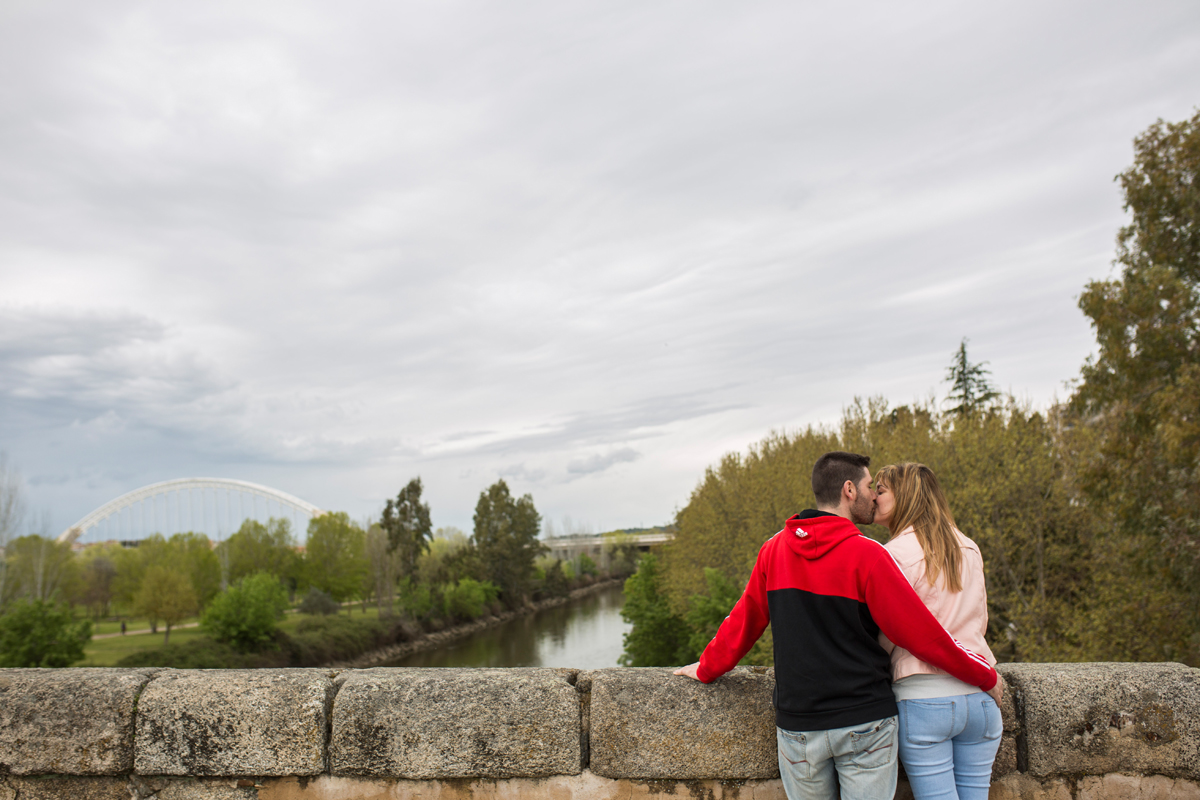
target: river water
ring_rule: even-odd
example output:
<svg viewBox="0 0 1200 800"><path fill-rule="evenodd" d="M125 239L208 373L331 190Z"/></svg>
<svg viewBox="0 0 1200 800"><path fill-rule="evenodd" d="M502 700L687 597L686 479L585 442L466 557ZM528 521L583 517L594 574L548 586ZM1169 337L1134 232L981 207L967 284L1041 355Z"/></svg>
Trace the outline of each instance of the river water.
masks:
<svg viewBox="0 0 1200 800"><path fill-rule="evenodd" d="M522 616L456 641L436 650L415 653L382 666L421 667L563 667L585 669L615 667L622 651L624 634L632 628L619 617L623 599L621 583L561 606Z"/></svg>

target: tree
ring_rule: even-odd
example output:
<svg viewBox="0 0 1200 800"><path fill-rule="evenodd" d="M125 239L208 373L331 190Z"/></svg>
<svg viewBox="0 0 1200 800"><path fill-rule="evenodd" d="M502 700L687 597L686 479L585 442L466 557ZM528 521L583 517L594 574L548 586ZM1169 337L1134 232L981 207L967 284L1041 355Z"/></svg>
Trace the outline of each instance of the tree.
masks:
<svg viewBox="0 0 1200 800"><path fill-rule="evenodd" d="M85 550L82 558L83 564L80 575L78 600L91 611L94 618L98 620L108 615L110 606L115 594L114 588L117 576L115 553L120 549L120 545L96 545Z"/></svg>
<svg viewBox="0 0 1200 800"><path fill-rule="evenodd" d="M359 593L369 569L365 557L365 533L359 526L351 521L345 512L323 514L310 520L308 529L305 556L307 582L328 594L338 602L347 600Z"/></svg>
<svg viewBox="0 0 1200 800"><path fill-rule="evenodd" d="M171 627L197 612L199 604L196 594L189 577L180 571L156 564L147 570L135 602L138 612L150 619L165 621L164 645L168 644Z"/></svg>
<svg viewBox="0 0 1200 800"><path fill-rule="evenodd" d="M73 595L78 574L78 565L69 545L35 534L17 538L10 542L6 549L8 565L8 590L13 597L47 601L53 598L64 599Z"/></svg>
<svg viewBox="0 0 1200 800"><path fill-rule="evenodd" d="M540 518L529 493L514 501L504 480L499 480L480 495L475 512L473 541L487 579L498 587L505 602L511 608L521 604L530 591L534 572L534 560L547 548L539 542Z"/></svg>
<svg viewBox="0 0 1200 800"><path fill-rule="evenodd" d="M8 597L7 584L8 575L6 550L9 543L15 536L24 515L25 509L23 485L19 472L9 466L5 454L0 451L0 608Z"/></svg>
<svg viewBox="0 0 1200 800"><path fill-rule="evenodd" d="M393 600L397 581L400 575L400 555L392 550L386 533L378 523L370 525L366 533L365 547L369 573L367 580L371 582L373 594L376 600L381 615L390 614L393 609Z"/></svg>
<svg viewBox="0 0 1200 800"><path fill-rule="evenodd" d="M296 587L300 562L296 553L289 520L271 518L266 525L252 519L245 520L239 529L218 547L218 556L225 571L224 584L228 585L259 572L271 573L292 592Z"/></svg>
<svg viewBox="0 0 1200 800"><path fill-rule="evenodd" d="M14 601L0 617L0 667L66 667L84 658L84 645L91 637L92 625L89 620L74 621L69 607L61 603L26 598Z"/></svg>
<svg viewBox="0 0 1200 800"><path fill-rule="evenodd" d="M244 653L260 649L272 641L287 604L287 593L277 577L268 572L260 572L242 579L214 598L201 618L201 628L216 640L228 643Z"/></svg>
<svg viewBox="0 0 1200 800"><path fill-rule="evenodd" d="M145 611L149 607L139 604L139 598L147 572L155 567L162 567L186 577L190 583L199 608L204 608L220 589L221 569L217 554L212 549L210 540L201 533L176 533L168 539L157 533L142 539L135 548L122 548L111 551L117 574L113 582L113 597L128 609ZM158 617L149 616L151 631L157 632Z"/></svg>
<svg viewBox="0 0 1200 800"><path fill-rule="evenodd" d="M379 525L387 534L390 550L398 554L401 576L408 577L414 575L419 557L428 550L432 536L432 530L429 505L420 502L423 486L419 477L410 481L398 494L395 500L388 499Z"/></svg>
<svg viewBox="0 0 1200 800"><path fill-rule="evenodd" d="M951 383L951 389L946 401L957 403L950 410L952 414L961 415L980 410L1000 396L987 378L990 373L985 367L988 362L973 364L969 362L966 345L968 340L964 336L947 372L947 382Z"/></svg>
<svg viewBox="0 0 1200 800"><path fill-rule="evenodd" d="M1104 549L1112 581L1102 584L1114 609L1089 633L1117 645L1117 658L1200 661L1200 114L1178 123L1157 122L1134 141L1134 163L1118 177L1132 221L1118 232L1116 264L1120 277L1088 283L1078 303L1095 330L1098 352L1082 368L1082 380L1070 401L1073 445L1081 455L1078 483L1108 532Z"/></svg>
<svg viewBox="0 0 1200 800"><path fill-rule="evenodd" d="M655 554L646 554L640 561L637 571L625 581L625 600L621 612L623 619L634 627L623 638L623 652L619 662L625 666L668 666L686 664L696 659L696 652L689 644L690 630L682 618L672 612L659 583L659 565Z"/></svg>

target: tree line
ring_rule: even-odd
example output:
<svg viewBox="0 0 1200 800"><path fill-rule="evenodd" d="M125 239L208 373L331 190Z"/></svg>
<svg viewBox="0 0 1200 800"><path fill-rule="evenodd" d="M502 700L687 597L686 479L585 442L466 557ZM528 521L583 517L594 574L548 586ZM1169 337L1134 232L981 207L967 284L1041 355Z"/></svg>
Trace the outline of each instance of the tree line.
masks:
<svg viewBox="0 0 1200 800"><path fill-rule="evenodd" d="M624 664L671 665L694 661L739 596L760 547L790 515L815 503L808 480L813 462L825 451L848 450L870 455L875 467L904 460L925 462L938 474L960 529L979 544L985 561L989 606L989 640L998 658L1011 661L1176 661L1200 666L1200 117L1199 113L1180 123L1157 122L1135 140L1135 162L1117 177L1132 221L1117 236L1116 277L1087 283L1078 302L1096 334L1097 352L1083 364L1069 398L1042 411L995 391L985 365L970 362L964 339L947 370L951 389L945 402L892 406L882 397L853 401L837 425L774 434L708 468L675 521L677 536L627 581L625 614L634 627L625 640ZM771 663L769 635L747 657L748 663ZM868 534L883 541L888 531L872 525Z"/></svg>
<svg viewBox="0 0 1200 800"><path fill-rule="evenodd" d="M215 545L201 533L155 534L128 548L116 542L89 546L76 555L69 545L35 534L8 540L0 560L0 666L65 666L80 660L94 621L119 616L145 618L154 632L162 628L164 652L135 655L130 664L222 666L238 661L240 655L288 648L276 624L289 606L314 617L334 615L350 602L376 605L377 620L359 625L330 621L305 623L313 639L336 637L350 629L364 647L524 605L534 599L562 595L605 574L627 575L633 571L636 548L619 536L610 537L600 566L586 554L567 562L548 557L539 537L541 518L530 495L514 497L502 479L480 493L471 536L453 528L433 529L420 478L414 478L386 503L380 520L361 525L341 511L312 518L301 548L287 519L247 520L228 539ZM185 647L170 644L171 628L197 615L208 640ZM212 648L233 650L214 661ZM320 648L320 658L346 656Z"/></svg>

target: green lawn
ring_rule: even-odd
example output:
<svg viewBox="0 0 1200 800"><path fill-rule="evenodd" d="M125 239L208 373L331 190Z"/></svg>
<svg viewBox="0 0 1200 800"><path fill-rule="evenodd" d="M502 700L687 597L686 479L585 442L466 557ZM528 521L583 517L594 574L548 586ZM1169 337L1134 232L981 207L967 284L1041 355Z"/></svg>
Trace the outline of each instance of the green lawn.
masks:
<svg viewBox="0 0 1200 800"><path fill-rule="evenodd" d="M163 646L164 632L161 626L158 633L120 636L106 639L92 640L85 646L85 660L76 666L115 666L120 659L137 651L157 648ZM170 634L170 643L183 643L202 635L199 628L173 629Z"/></svg>
<svg viewBox="0 0 1200 800"><path fill-rule="evenodd" d="M75 666L96 666L100 667L115 666L120 659L137 651L158 648L163 645L164 629L160 623L158 634L131 634L102 639L92 639L85 647L85 660ZM169 643L184 643L203 635L198 627L186 628L172 628ZM288 613L278 626L285 632L292 634L305 616L297 613ZM93 625L93 634L120 632L120 623L107 620ZM364 616L358 603L354 605L352 613L345 610L341 614L359 618L373 619L378 617L378 609L371 605ZM128 630L137 630L150 627L146 619L126 620ZM184 624L199 621L197 617L186 620Z"/></svg>

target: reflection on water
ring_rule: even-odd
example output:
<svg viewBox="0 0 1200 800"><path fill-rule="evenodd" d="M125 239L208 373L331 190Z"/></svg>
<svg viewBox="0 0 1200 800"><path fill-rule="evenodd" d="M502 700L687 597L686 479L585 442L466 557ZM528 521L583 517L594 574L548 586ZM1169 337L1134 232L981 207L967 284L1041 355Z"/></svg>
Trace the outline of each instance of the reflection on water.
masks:
<svg viewBox="0 0 1200 800"><path fill-rule="evenodd" d="M410 667L568 667L584 669L615 667L622 651L623 635L631 628L620 617L623 596L621 584L559 607L520 617L456 641L436 650L417 653L384 665Z"/></svg>

